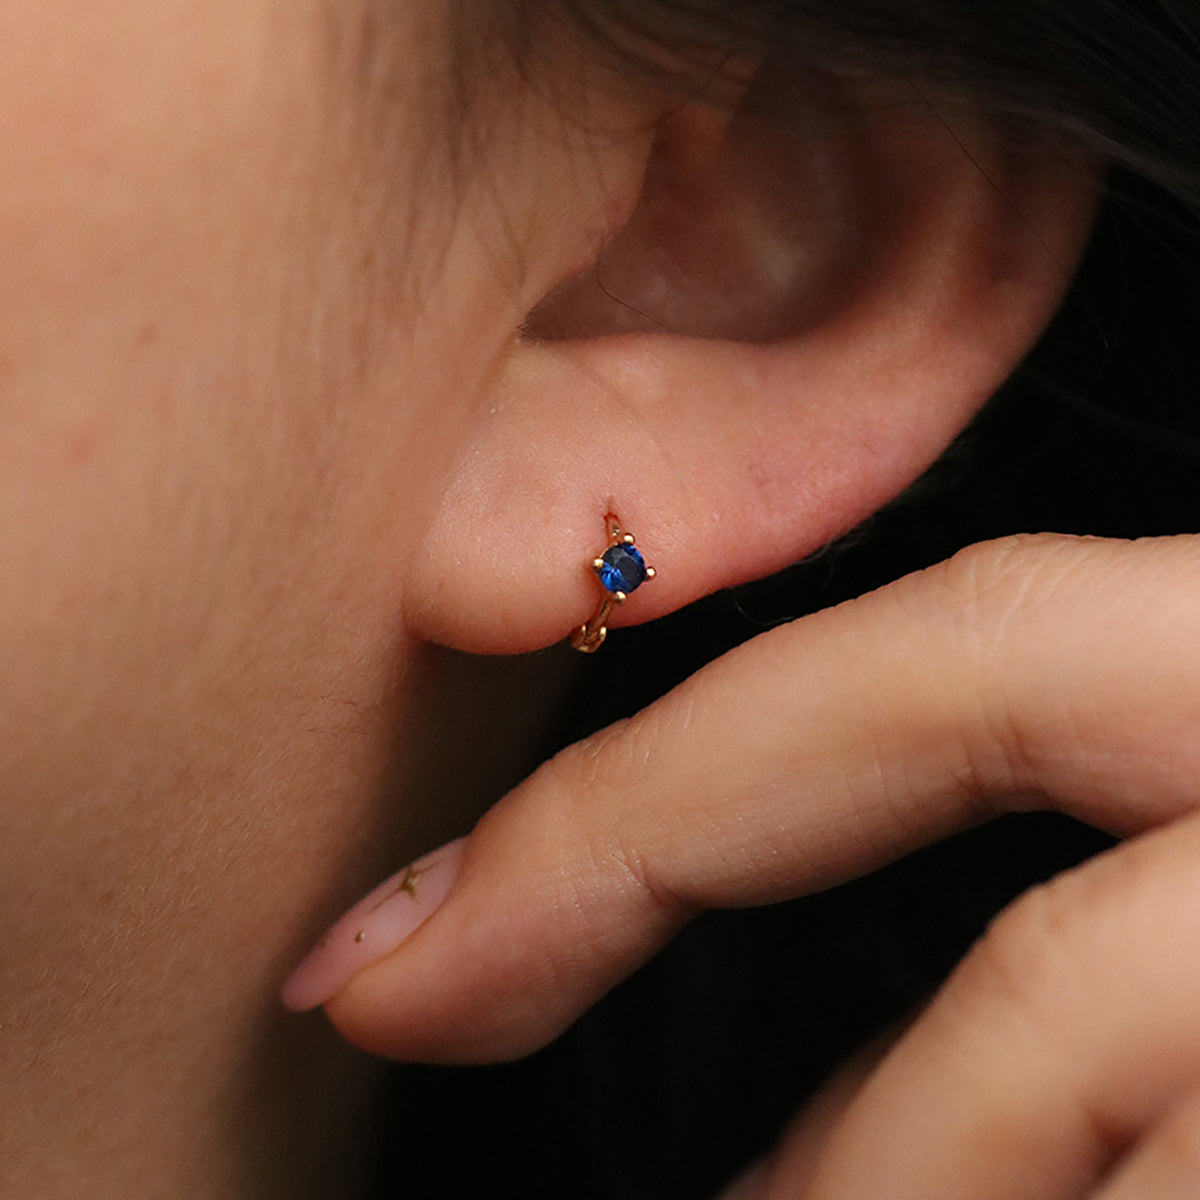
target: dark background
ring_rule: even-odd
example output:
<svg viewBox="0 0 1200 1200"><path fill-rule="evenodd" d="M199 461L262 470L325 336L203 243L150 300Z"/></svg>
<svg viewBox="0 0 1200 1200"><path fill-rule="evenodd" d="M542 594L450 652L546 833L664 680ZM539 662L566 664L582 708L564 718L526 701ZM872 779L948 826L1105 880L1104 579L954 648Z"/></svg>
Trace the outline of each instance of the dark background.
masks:
<svg viewBox="0 0 1200 1200"><path fill-rule="evenodd" d="M554 1045L520 1063L484 1068L397 1067L379 1121L379 1197L489 1197L499 1200L698 1200L712 1196L740 1167L768 1147L787 1117L842 1056L929 995L997 911L1027 887L1107 847L1109 839L1064 818L1042 814L1007 818L916 854L864 880L770 909L705 915ZM1014 532L1047 530L1122 537L1200 531L1200 244L1196 223L1146 186L1118 177L1077 284L1063 313L1029 362L923 481L858 532L778 577L710 599L654 625L620 632L588 665L587 684L557 735L565 743L641 707L712 657L762 629L873 589L973 542Z"/></svg>

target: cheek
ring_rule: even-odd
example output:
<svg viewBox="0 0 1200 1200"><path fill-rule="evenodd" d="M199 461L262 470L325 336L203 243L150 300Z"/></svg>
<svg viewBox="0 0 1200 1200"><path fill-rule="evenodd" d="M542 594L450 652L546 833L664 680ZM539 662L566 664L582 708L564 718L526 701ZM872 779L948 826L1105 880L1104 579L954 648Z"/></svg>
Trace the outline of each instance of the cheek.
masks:
<svg viewBox="0 0 1200 1200"><path fill-rule="evenodd" d="M55 11L0 14L0 35L27 72L0 82L0 345L0 670L0 768L105 755L154 751L190 720L239 745L291 696L298 706L347 687L347 664L383 660L400 633L361 564L384 536L383 516L368 503L370 396L346 384L351 332L340 301L355 289L345 152L329 140L329 95L311 4L115 0L95 13L59 14L65 35L47 49ZM355 677L359 693L378 682Z"/></svg>
<svg viewBox="0 0 1200 1200"><path fill-rule="evenodd" d="M295 428L307 411L300 402L291 414L267 411L255 397L242 394L236 420L215 405L185 405L204 419L184 419L173 395L154 405L54 426L29 423L23 429L27 454L0 453L0 570L6 583L0 601L0 673L6 681L0 709L0 781L27 780L31 771L75 769L92 778L99 762L145 780L179 750L198 758L218 744L220 759L230 763L251 744L280 734L341 694L377 699L402 634L354 563L378 550L370 542L379 532L353 495L330 486L327 459L343 447ZM378 664L376 679L365 678L365 662Z"/></svg>
<svg viewBox="0 0 1200 1200"><path fill-rule="evenodd" d="M0 521L0 672L0 787L48 763L83 774L180 752L227 762L299 746L303 731L379 705L411 645L403 627L404 597L464 422L526 305L480 247L430 169L431 80L421 71L442 5L389 5L393 42L414 57L382 97L364 103L350 76L363 65L331 34L328 0L117 0L76 15L74 0L49 0L49 7L0 12L0 41L28 71L0 79ZM126 767L129 780L148 777L144 764Z"/></svg>

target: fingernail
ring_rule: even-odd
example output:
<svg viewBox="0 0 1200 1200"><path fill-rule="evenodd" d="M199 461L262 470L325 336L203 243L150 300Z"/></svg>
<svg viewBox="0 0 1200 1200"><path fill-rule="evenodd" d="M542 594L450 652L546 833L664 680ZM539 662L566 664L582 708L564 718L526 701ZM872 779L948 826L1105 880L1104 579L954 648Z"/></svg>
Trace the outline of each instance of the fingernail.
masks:
<svg viewBox="0 0 1200 1200"><path fill-rule="evenodd" d="M280 993L284 1006L294 1011L304 1011L325 1003L356 973L392 952L437 910L449 892L457 875L466 838L449 843L406 867L381 884L339 919L289 977Z"/></svg>

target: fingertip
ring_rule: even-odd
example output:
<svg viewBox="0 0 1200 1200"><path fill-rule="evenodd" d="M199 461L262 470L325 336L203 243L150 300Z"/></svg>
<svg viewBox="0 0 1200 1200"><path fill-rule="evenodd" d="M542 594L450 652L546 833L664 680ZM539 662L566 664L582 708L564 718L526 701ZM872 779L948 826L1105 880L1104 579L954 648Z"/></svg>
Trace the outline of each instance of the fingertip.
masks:
<svg viewBox="0 0 1200 1200"><path fill-rule="evenodd" d="M737 1177L720 1195L716 1200L763 1200L766 1194L767 1172L767 1163L758 1163Z"/></svg>
<svg viewBox="0 0 1200 1200"><path fill-rule="evenodd" d="M465 847L465 839L456 840L411 863L384 881L339 919L290 975L279 993L284 1007L295 1012L308 1011L330 1001L357 974L391 954L440 908L455 883Z"/></svg>

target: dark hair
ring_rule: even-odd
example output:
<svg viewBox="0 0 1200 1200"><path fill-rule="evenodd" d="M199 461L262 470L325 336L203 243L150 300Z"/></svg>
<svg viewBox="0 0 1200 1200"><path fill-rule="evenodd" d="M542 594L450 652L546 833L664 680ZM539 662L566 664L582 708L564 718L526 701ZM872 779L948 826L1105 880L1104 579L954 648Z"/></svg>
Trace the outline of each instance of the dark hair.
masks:
<svg viewBox="0 0 1200 1200"><path fill-rule="evenodd" d="M701 77L725 59L769 55L785 69L878 73L910 80L942 102L961 96L1005 119L1063 134L1165 189L1195 211L1200 208L1200 8L1189 0L969 0L640 0L509 0L509 31L539 29L547 16L557 18L623 62L657 74Z"/></svg>

